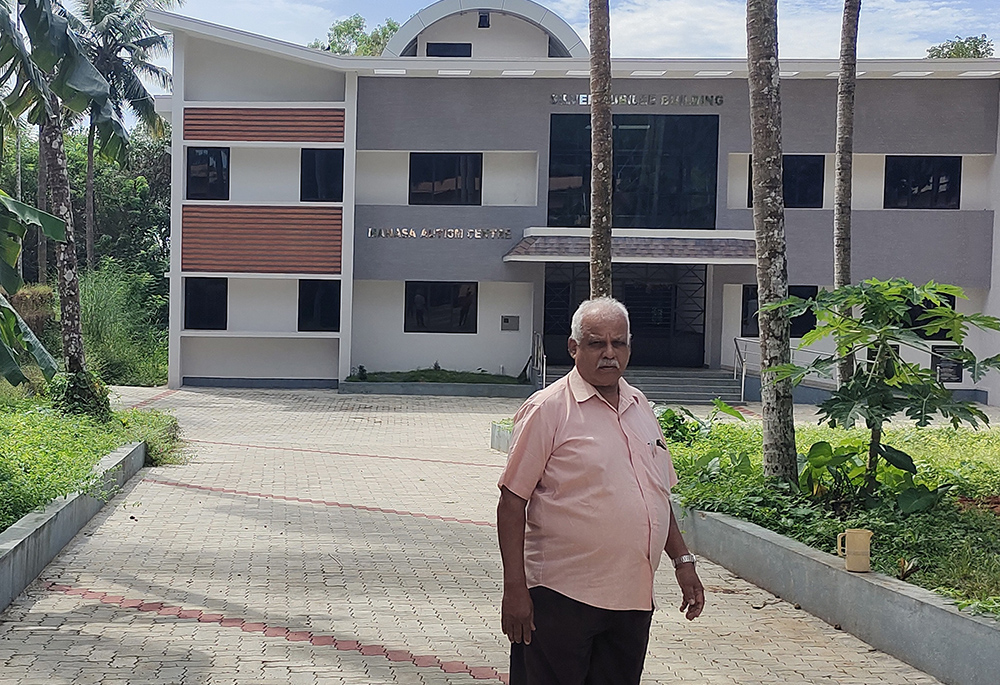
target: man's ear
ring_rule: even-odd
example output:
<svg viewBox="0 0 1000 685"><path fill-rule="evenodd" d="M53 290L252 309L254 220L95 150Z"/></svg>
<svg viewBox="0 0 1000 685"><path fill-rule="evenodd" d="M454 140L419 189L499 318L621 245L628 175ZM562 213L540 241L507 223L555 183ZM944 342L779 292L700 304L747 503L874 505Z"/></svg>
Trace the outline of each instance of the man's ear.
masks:
<svg viewBox="0 0 1000 685"><path fill-rule="evenodd" d="M578 347L578 343L571 336L568 340L568 351L570 356L575 359L575 355L577 351Z"/></svg>

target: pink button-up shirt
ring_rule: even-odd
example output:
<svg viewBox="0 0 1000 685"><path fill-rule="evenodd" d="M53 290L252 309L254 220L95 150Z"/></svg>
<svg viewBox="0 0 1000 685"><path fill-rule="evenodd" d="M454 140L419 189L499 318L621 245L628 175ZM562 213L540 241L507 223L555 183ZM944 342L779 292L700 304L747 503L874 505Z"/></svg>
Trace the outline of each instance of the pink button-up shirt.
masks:
<svg viewBox="0 0 1000 685"><path fill-rule="evenodd" d="M660 427L643 393L620 379L618 407L612 407L574 368L567 376L529 398L515 415L513 436L506 467L498 483L528 502L525 542L525 567L528 587L543 586L591 606L616 610L650 610L653 605L652 580L667 538L671 512L669 494L677 480L669 453L662 445Z"/></svg>

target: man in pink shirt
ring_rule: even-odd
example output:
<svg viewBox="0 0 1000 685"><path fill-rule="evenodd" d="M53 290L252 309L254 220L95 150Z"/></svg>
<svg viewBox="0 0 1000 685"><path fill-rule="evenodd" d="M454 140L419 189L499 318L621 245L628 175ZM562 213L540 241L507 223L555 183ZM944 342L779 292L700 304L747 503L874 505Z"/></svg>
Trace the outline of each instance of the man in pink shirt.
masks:
<svg viewBox="0 0 1000 685"><path fill-rule="evenodd" d="M682 595L681 610L690 621L702 614L705 593L672 511L669 491L677 480L659 425L644 395L621 378L630 358L630 335L627 309L611 297L584 301L573 317L569 351L576 365L567 376L529 398L516 414L508 462L499 482L498 529L504 572L502 628L512 643L510 685L638 685L644 663L653 606L653 578L663 550L672 559Z"/></svg>

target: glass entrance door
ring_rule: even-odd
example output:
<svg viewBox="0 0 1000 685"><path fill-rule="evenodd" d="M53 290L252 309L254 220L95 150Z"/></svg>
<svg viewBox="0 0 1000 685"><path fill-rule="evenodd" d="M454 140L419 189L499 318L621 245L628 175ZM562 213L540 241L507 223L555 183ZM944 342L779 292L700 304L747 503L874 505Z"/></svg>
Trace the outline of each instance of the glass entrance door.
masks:
<svg viewBox="0 0 1000 685"><path fill-rule="evenodd" d="M612 294L629 308L632 338L631 366L702 367L704 362L705 302L706 294L706 267L702 265L613 265ZM577 306L589 296L589 266L585 264L548 264L546 268L544 334L548 364L567 365L573 363L567 352L566 341L570 333L570 319Z"/></svg>

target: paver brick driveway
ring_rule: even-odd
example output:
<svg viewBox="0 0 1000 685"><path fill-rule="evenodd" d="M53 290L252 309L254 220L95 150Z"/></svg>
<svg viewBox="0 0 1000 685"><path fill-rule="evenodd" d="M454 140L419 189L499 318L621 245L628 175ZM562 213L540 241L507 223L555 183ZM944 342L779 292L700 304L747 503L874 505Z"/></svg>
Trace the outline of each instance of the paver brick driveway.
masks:
<svg viewBox="0 0 1000 685"><path fill-rule="evenodd" d="M143 470L43 573L42 577L0 617L0 683L468 683L506 680L508 646L499 630L500 568L494 525L497 479L505 457L488 449L490 421L514 414L517 400L351 396L322 391L162 390L122 389L122 401L175 411L190 444L189 464ZM651 683L813 683L862 684L938 682L705 561L700 570L709 593L705 616L688 624L674 608L680 603L669 570L660 573L657 592L663 608L655 614L644 681Z"/></svg>

